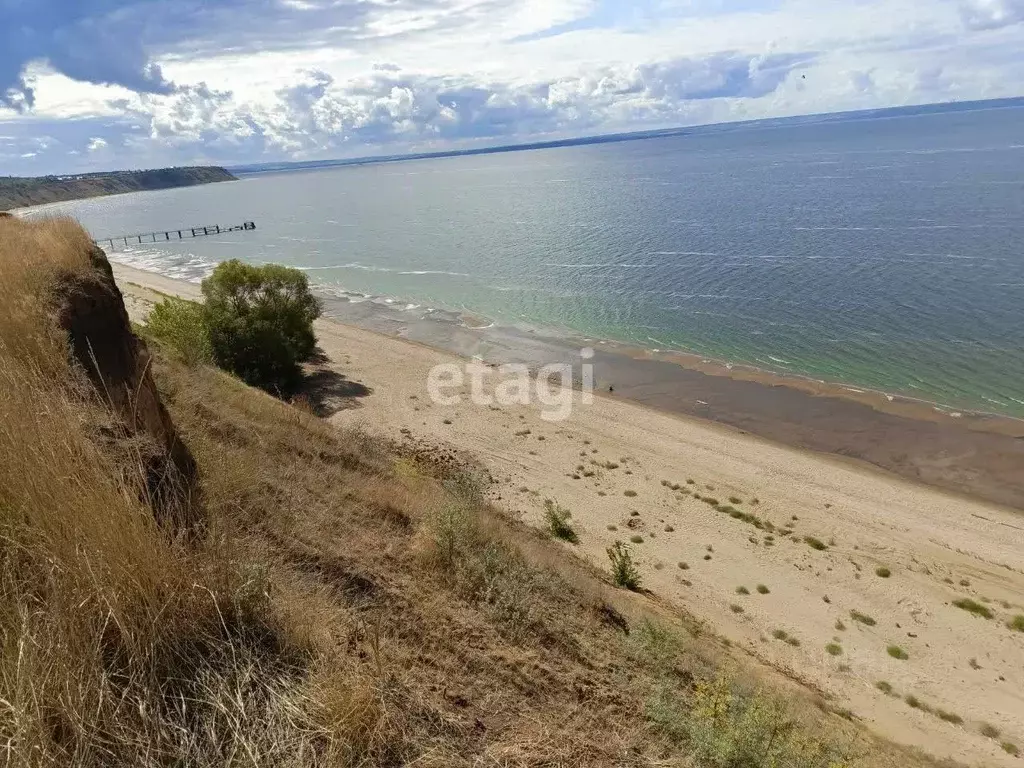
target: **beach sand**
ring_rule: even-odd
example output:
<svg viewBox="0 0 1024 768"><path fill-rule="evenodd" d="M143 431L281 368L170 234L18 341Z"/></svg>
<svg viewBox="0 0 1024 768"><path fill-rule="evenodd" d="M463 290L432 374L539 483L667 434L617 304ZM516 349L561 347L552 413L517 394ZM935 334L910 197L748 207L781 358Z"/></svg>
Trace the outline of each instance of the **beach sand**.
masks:
<svg viewBox="0 0 1024 768"><path fill-rule="evenodd" d="M1024 612L1024 515L1007 507L914 482L861 461L766 439L722 423L656 409L625 398L619 388L584 405L577 391L572 416L562 423L542 420L540 406L488 406L471 403L466 386L460 403L442 406L432 402L427 390L428 371L437 364L462 362L456 355L400 338L322 319L316 328L321 347L347 384L338 391L360 395L340 400L331 421L402 441L449 445L476 457L494 478L493 503L540 527L546 498L570 510L581 543L565 547L605 570L607 546L641 536L643 542L630 544L654 598L682 607L732 643L737 658L752 657L821 692L883 737L972 765L1018 765L1000 746L1002 740L1024 746L1024 634L1007 628L1007 620ZM157 291L197 297L197 286L114 265L132 316L141 319ZM980 618L952 604L962 598L972 598L992 611L993 619ZM881 446L902 436L865 429L858 439ZM744 521L694 497L711 497L749 516ZM932 472L958 472L957 455ZM999 740L980 735L983 722L1001 731ZM754 526L749 514L772 524L774 534ZM940 719L939 709L963 719L962 725ZM895 659L886 650L898 645L909 658ZM933 711L910 707L906 696L913 696ZM880 692L877 682L889 683L895 695ZM832 399L816 398L818 408L827 409ZM850 612L872 619L870 625L854 619ZM1007 467L1024 469L1011 455Z"/></svg>

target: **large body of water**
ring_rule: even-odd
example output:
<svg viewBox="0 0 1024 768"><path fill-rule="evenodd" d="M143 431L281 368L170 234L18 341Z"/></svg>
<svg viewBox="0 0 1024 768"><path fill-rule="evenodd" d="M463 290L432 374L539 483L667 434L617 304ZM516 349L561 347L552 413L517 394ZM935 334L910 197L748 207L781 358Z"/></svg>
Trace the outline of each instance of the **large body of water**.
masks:
<svg viewBox="0 0 1024 768"><path fill-rule="evenodd" d="M61 207L80 219L96 237L171 227L256 221L257 231L117 250L112 259L177 277L199 280L220 260L274 261L303 268L324 290L359 299L368 295L422 313L434 307L460 310L504 324L565 330L663 350L680 350L778 371L933 400L952 406L1024 416L1024 107L799 125L753 126L632 142L250 176L239 182L75 202Z"/></svg>

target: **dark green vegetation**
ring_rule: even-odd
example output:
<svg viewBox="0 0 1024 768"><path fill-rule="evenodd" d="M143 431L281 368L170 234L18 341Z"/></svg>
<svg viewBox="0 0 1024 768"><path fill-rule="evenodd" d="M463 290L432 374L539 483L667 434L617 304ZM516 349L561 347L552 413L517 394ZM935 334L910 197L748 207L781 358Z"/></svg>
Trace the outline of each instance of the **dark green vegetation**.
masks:
<svg viewBox="0 0 1024 768"><path fill-rule="evenodd" d="M234 176L223 168L215 167L178 167L140 171L119 171L62 177L54 176L30 178L0 177L0 210L4 210L84 198L131 192L171 188L234 180ZM181 222L169 222L167 226L183 224Z"/></svg>
<svg viewBox="0 0 1024 768"><path fill-rule="evenodd" d="M171 298L154 307L151 332L176 350L190 364L211 361L250 384L279 396L291 396L302 382L301 364L312 359L316 351L313 322L321 313L320 301L311 293L306 275L301 271L276 265L256 266L233 260L220 264L202 286L205 302L199 305Z"/></svg>

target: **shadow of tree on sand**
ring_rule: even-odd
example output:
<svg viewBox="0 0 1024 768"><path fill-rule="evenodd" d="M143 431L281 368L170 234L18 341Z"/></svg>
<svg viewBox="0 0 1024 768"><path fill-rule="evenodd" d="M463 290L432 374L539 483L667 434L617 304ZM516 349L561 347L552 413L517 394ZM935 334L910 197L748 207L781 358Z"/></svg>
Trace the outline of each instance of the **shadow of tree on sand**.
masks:
<svg viewBox="0 0 1024 768"><path fill-rule="evenodd" d="M307 368L299 396L308 403L311 410L319 417L326 418L340 411L361 407L360 399L372 394L373 390L363 384L349 379L344 375L329 367L330 361L321 351L312 359L312 365Z"/></svg>

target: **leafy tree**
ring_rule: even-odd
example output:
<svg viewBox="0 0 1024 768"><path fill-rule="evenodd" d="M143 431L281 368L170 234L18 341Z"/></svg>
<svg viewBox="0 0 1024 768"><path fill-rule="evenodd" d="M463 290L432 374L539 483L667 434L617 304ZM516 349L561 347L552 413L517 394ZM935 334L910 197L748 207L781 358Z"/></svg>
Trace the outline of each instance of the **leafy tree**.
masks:
<svg viewBox="0 0 1024 768"><path fill-rule="evenodd" d="M232 260L220 264L209 278L203 281L202 288L205 299L204 311L214 360L221 367L235 374L248 383L278 395L291 394L301 381L300 364L314 356L316 342L312 324L322 311L320 301L311 293L306 275L300 271L278 265L256 266Z"/></svg>

